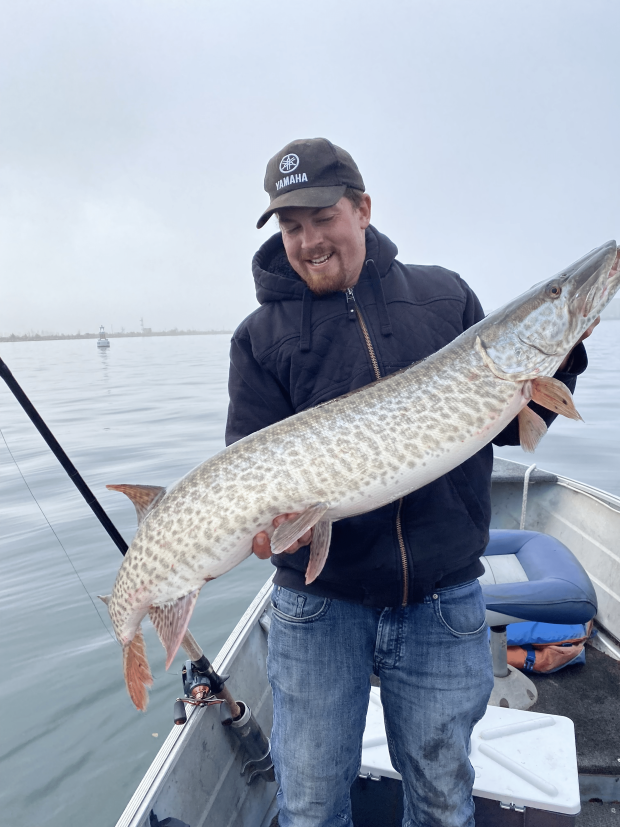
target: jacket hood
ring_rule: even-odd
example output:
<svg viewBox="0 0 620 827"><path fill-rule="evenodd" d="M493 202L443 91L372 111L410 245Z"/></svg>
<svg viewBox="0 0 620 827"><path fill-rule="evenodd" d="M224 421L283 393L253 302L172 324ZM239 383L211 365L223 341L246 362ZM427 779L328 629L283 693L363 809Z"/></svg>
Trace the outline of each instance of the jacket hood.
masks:
<svg viewBox="0 0 620 827"><path fill-rule="evenodd" d="M260 304L285 300L303 300L305 292L310 293L305 283L293 269L287 259L282 240L282 236L280 231L271 237L262 245L253 258L252 267L255 282L257 299ZM380 277L384 277L390 268L398 252L396 245L386 236L371 225L366 230L366 261L373 260ZM360 278L365 278L365 271L370 268L364 265Z"/></svg>

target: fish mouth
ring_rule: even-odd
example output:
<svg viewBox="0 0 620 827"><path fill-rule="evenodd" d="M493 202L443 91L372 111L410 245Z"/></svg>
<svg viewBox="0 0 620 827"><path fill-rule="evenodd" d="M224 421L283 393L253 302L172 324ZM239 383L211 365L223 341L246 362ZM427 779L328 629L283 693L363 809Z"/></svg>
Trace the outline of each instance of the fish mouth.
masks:
<svg viewBox="0 0 620 827"><path fill-rule="evenodd" d="M580 316L586 317L591 314L595 306L604 299L609 289L609 279L618 274L617 270L618 262L618 250L615 241L610 241L592 251L574 264L569 272L565 274L567 278L567 288L572 292L572 299L579 309Z"/></svg>
<svg viewBox="0 0 620 827"><path fill-rule="evenodd" d="M581 314L586 319L590 314L594 305L595 300L598 286L598 282L592 286L589 291L585 298ZM604 288L603 290L603 295L600 297L603 297L604 293Z"/></svg>
<svg viewBox="0 0 620 827"><path fill-rule="evenodd" d="M620 249L618 249L614 260L611 265L606 279L599 279L590 289L584 301L582 312L583 317L586 318L591 315L596 300L603 308L613 296L617 288L612 282L620 280ZM607 298L610 291L613 291L609 297ZM597 294L599 287L601 291Z"/></svg>

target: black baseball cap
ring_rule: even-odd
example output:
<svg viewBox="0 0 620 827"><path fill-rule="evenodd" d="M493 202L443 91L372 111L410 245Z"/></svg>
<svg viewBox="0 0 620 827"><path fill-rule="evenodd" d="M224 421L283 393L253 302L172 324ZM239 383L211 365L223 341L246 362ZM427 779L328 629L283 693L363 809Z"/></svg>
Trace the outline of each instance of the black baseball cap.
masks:
<svg viewBox="0 0 620 827"><path fill-rule="evenodd" d="M270 205L262 214L257 223L257 228L261 228L277 209L287 207L303 207L320 208L332 206L339 201L348 187L364 191L364 183L358 168L349 153L324 138L294 140L288 144L269 161L265 175L264 188L270 197Z"/></svg>

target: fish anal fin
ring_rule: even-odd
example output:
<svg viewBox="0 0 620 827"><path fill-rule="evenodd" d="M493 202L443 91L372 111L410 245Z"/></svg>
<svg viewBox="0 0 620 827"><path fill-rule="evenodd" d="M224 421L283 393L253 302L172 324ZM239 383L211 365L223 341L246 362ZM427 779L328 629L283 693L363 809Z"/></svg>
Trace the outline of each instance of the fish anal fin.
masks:
<svg viewBox="0 0 620 827"><path fill-rule="evenodd" d="M582 418L575 408L571 393L565 384L554 378L543 376L531 380L531 397L534 402L556 413L575 420L581 420Z"/></svg>
<svg viewBox="0 0 620 827"><path fill-rule="evenodd" d="M198 588L175 601L159 606L151 606L149 610L149 616L167 653L166 669L169 668L185 635L199 592Z"/></svg>
<svg viewBox="0 0 620 827"><path fill-rule="evenodd" d="M129 644L123 647L123 664L124 674L127 690L133 702L137 709L144 712L148 705L148 694L147 687L152 686L153 680L146 654L146 648L142 631L140 626Z"/></svg>
<svg viewBox="0 0 620 827"><path fill-rule="evenodd" d="M271 539L271 550L273 554L278 554L286 550L295 542L307 531L315 525L329 508L329 504L320 502L302 511L296 519L286 521L276 528Z"/></svg>
<svg viewBox="0 0 620 827"><path fill-rule="evenodd" d="M125 484L119 484L117 485L106 485L106 488L124 493L132 502L136 510L139 526L150 511L157 505L166 492L165 488L160 486Z"/></svg>
<svg viewBox="0 0 620 827"><path fill-rule="evenodd" d="M546 425L543 419L535 412L527 406L522 409L518 415L520 444L524 451L529 452L533 452L544 435L547 431Z"/></svg>
<svg viewBox="0 0 620 827"><path fill-rule="evenodd" d="M309 562L306 570L305 581L306 585L311 583L318 577L322 570L326 561L328 555L331 538L332 528L332 523L328 520L320 520L314 527L310 550Z"/></svg>

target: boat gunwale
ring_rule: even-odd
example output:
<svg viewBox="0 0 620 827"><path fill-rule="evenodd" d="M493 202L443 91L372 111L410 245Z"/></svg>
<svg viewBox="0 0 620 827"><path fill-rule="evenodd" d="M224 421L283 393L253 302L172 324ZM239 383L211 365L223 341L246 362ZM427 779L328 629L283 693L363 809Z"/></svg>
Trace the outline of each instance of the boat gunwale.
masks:
<svg viewBox="0 0 620 827"><path fill-rule="evenodd" d="M187 721L183 726L174 725L143 777L117 822L115 827L139 827L147 818L153 802L152 792L156 786L162 786L173 769L183 744L198 725L206 708L190 707L187 713ZM213 662L214 669L218 672L225 671L230 663L246 641L255 625L265 610L265 605L269 599L275 572L273 572L254 598L224 643Z"/></svg>

